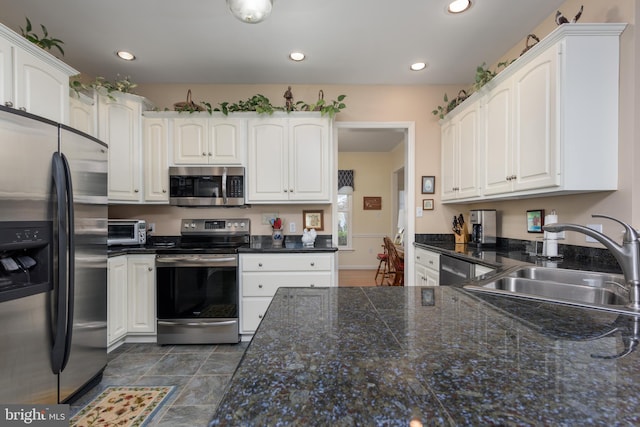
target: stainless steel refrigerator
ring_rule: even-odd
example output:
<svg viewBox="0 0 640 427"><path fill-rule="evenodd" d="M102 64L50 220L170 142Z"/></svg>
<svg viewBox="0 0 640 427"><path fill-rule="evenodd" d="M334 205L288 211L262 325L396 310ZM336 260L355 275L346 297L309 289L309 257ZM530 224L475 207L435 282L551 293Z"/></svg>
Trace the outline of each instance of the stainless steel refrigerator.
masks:
<svg viewBox="0 0 640 427"><path fill-rule="evenodd" d="M88 388L100 381L107 362L106 348L107 254L107 145L94 138L67 127L30 114L0 106L0 400L3 404L16 403L64 403L72 401Z"/></svg>

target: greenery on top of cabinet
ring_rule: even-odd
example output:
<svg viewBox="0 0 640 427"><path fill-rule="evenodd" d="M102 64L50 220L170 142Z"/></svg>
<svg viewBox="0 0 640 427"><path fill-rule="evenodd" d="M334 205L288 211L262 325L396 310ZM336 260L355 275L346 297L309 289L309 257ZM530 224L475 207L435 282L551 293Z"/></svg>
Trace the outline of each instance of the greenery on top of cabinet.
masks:
<svg viewBox="0 0 640 427"><path fill-rule="evenodd" d="M47 29L44 25L40 25L43 32L42 38L40 37L32 31L32 25L29 19L30 18L26 18L26 26L24 29L20 26L21 35L31 42L43 49L50 50L54 47L58 49L64 57L64 51L61 46L64 42L62 40L55 38L49 36Z"/></svg>

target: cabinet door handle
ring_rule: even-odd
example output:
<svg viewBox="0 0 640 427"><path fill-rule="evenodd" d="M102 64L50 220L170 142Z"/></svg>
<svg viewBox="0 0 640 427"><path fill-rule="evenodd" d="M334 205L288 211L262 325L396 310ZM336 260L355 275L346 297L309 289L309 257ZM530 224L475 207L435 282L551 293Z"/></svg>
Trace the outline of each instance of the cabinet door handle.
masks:
<svg viewBox="0 0 640 427"><path fill-rule="evenodd" d="M262 286L264 285L260 284L257 286L261 289L264 287Z"/></svg>
<svg viewBox="0 0 640 427"><path fill-rule="evenodd" d="M293 193L291 192L293 192L295 191L291 188L290 187L289 192Z"/></svg>
<svg viewBox="0 0 640 427"><path fill-rule="evenodd" d="M262 316L264 315L260 314L257 316L261 319L264 317Z"/></svg>
<svg viewBox="0 0 640 427"><path fill-rule="evenodd" d="M282 190L286 193L289 191L286 189Z"/></svg>
<svg viewBox="0 0 640 427"><path fill-rule="evenodd" d="M202 155L203 157L207 155L206 152L202 152Z"/></svg>
<svg viewBox="0 0 640 427"><path fill-rule="evenodd" d="M212 156L212 153L210 152L209 151L208 156Z"/></svg>
<svg viewBox="0 0 640 427"><path fill-rule="evenodd" d="M310 263L311 267L314 267L316 265L314 264L316 263L312 262Z"/></svg>
<svg viewBox="0 0 640 427"><path fill-rule="evenodd" d="M148 271L150 272L154 270L153 269L152 267L148 267Z"/></svg>
<svg viewBox="0 0 640 427"><path fill-rule="evenodd" d="M134 192L137 193L139 192L139 189L134 189Z"/></svg>
<svg viewBox="0 0 640 427"><path fill-rule="evenodd" d="M168 190L164 189L163 188L162 193L167 193L167 191Z"/></svg>
<svg viewBox="0 0 640 427"><path fill-rule="evenodd" d="M13 103L10 101L6 101L5 104L6 107L13 107Z"/></svg>
<svg viewBox="0 0 640 427"><path fill-rule="evenodd" d="M258 267L262 267L264 265L262 263L258 263Z"/></svg>

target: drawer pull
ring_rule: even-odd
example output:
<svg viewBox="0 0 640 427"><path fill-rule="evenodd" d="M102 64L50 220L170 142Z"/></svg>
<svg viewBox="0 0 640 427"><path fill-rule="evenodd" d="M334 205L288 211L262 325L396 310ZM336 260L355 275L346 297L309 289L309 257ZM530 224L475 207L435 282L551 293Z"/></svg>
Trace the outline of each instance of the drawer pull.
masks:
<svg viewBox="0 0 640 427"><path fill-rule="evenodd" d="M261 319L264 317L262 316L264 315L260 314L257 316Z"/></svg>
<svg viewBox="0 0 640 427"><path fill-rule="evenodd" d="M314 264L316 263L312 262L309 264L313 267L316 265Z"/></svg>
<svg viewBox="0 0 640 427"><path fill-rule="evenodd" d="M261 289L264 287L262 286L264 285L260 284L257 286Z"/></svg>
<svg viewBox="0 0 640 427"><path fill-rule="evenodd" d="M262 267L264 265L262 263L258 263L258 267Z"/></svg>

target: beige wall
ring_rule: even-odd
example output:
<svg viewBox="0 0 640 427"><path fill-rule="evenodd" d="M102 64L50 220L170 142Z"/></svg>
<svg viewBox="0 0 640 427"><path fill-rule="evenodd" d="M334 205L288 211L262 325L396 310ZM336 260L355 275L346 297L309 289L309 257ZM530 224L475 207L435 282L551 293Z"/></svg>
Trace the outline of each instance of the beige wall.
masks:
<svg viewBox="0 0 640 427"><path fill-rule="evenodd" d="M352 199L352 210L353 214L352 223L352 251L339 251L339 266L354 268L371 266L375 261L375 256L380 250L382 239L385 235L392 235L394 228L392 200L392 174L395 166L390 161L390 154L378 152L340 152L338 159L339 169L354 169L354 191ZM367 196L382 197L382 210L363 210L363 198Z"/></svg>
<svg viewBox="0 0 640 427"><path fill-rule="evenodd" d="M640 226L640 195L634 197L640 181L633 169L639 156L635 151L636 128L635 119L639 103L635 80L637 69L635 23L638 12L634 0L568 0L561 8L566 15L571 15L584 3L585 10L580 22L626 22L630 24L621 37L620 129L619 136L620 170L619 191L613 192L495 202L469 205L440 205L440 130L437 119L430 112L438 105L442 104L442 95L447 92L451 96L464 87L450 86L434 86L292 85L295 100L314 101L320 88L324 90L326 100L334 99L341 94L346 94L347 108L336 117L338 121L415 122L415 201L420 204L425 195L420 195L420 180L422 175L436 175L435 209L424 213L423 218L416 218L416 233L450 233L449 219L453 214L483 207L499 209L501 222L498 235L504 237L532 239L526 232L524 214L527 209L556 209L562 222L593 223L590 213L600 213L615 216ZM136 92L148 98L162 109L171 108L174 102L185 100L187 90L191 88L194 101L206 101L215 105L224 101L234 102L260 93L270 98L273 104L284 105L283 94L288 84L284 82L280 85L227 85L141 84ZM229 216L234 210L188 210L164 207L133 207L129 208L111 208L110 214L158 218L158 233L174 234L176 220L183 216L198 215ZM301 217L302 207L279 206L253 208L249 213L255 226L259 225L260 212L278 210L285 219ZM555 28L552 15L531 32L542 38ZM514 48L504 56L511 59L519 55L525 44L524 40L514 42ZM603 220L604 231L617 238L620 229ZM585 244L583 236L569 232L566 243ZM325 211L325 228L331 224L329 207ZM254 227L254 233L268 232L268 226ZM414 207L408 207L409 212L415 213ZM245 216L246 210L240 210L240 214Z"/></svg>

